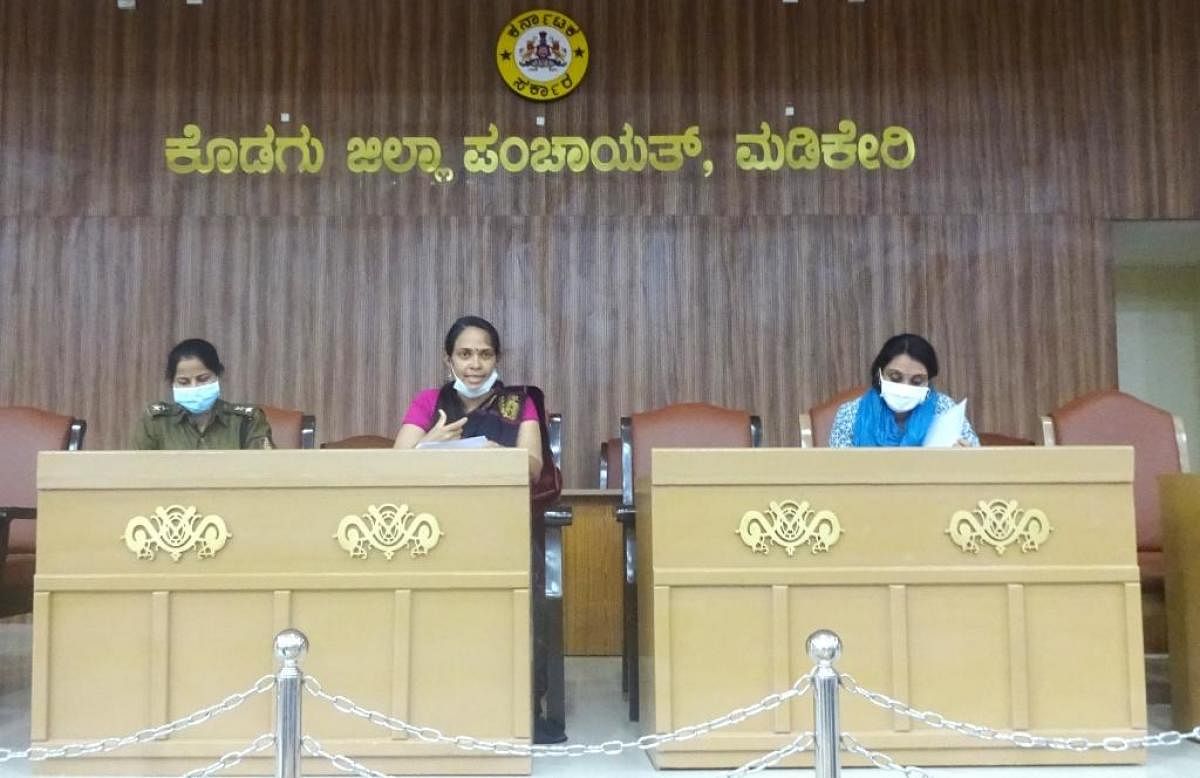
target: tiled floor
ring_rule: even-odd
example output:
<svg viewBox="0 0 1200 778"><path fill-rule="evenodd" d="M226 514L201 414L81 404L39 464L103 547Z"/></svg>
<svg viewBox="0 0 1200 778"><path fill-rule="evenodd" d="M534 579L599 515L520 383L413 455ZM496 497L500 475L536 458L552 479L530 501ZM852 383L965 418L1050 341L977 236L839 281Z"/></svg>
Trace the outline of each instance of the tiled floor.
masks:
<svg viewBox="0 0 1200 778"><path fill-rule="evenodd" d="M568 710L570 742L597 743L614 738L635 739L640 733L623 717L624 707L619 691L619 660L614 658L590 659L577 658L567 660L568 700L588 702L586 706L577 704ZM1190 744L1152 751L1146 766L1122 767L929 768L931 778L1200 778L1200 745ZM0 620L0 747L24 747L28 745L29 718L29 675L31 626L28 620ZM534 775L540 778L568 777L647 776L655 774L644 754L638 752L612 756L534 761ZM1160 730L1169 724L1169 708L1163 704L1150 706L1151 726ZM0 778L31 775L28 764L0 764ZM1151 699L1161 696L1161 664L1150 666ZM899 774L857 767L843 771L852 778ZM772 770L770 775L777 778L812 777L811 770ZM714 778L723 772L698 771L664 773L692 778Z"/></svg>

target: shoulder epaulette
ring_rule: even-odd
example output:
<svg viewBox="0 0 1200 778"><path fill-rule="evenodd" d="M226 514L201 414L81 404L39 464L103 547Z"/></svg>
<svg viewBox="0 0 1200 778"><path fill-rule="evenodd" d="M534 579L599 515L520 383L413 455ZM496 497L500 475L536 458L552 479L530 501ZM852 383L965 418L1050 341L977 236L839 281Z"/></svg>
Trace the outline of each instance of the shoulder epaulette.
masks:
<svg viewBox="0 0 1200 778"><path fill-rule="evenodd" d="M156 402L150 404L147 408L147 413L152 416L160 416L167 415L171 410L171 405L163 402Z"/></svg>
<svg viewBox="0 0 1200 778"><path fill-rule="evenodd" d="M258 410L257 406L249 405L231 405L230 407L233 413L244 416L249 418L254 416Z"/></svg>

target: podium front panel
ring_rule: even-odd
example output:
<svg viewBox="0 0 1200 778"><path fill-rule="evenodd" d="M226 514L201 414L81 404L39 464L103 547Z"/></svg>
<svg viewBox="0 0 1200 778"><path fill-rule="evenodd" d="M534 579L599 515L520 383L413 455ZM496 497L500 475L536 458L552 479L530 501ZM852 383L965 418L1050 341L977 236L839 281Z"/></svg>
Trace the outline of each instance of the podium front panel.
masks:
<svg viewBox="0 0 1200 778"><path fill-rule="evenodd" d="M638 483L637 506L641 720L647 733L700 723L790 687L812 667L804 641L816 629L833 629L845 643L838 667L862 686L953 720L1069 738L1144 735L1146 718L1139 590L1132 491L1132 449L1059 447L1030 449L914 450L842 449L655 450L650 479ZM842 730L907 764L1051 764L1144 761L1144 752L1024 750L929 727L842 691ZM813 726L810 696L700 739L668 745L651 755L659 767L732 768L788 743ZM808 764L812 755L789 763Z"/></svg>
<svg viewBox="0 0 1200 778"><path fill-rule="evenodd" d="M530 513L527 457L515 450L451 451L336 450L324 451L45 453L39 459L38 569L35 581L32 740L35 745L53 745L125 734L166 723L218 701L274 671L272 637L287 627L299 628L311 643L301 667L333 695L344 695L370 710L449 734L528 743L531 734ZM386 773L529 773L529 758L491 756L412 739L335 710L313 696L303 695L303 728L332 754L344 754ZM177 774L202 766L272 730L274 695L270 691L219 717L161 740L105 754L41 764L39 771L57 774ZM271 774L273 751L242 761L239 772ZM335 774L328 761L305 758L305 774Z"/></svg>

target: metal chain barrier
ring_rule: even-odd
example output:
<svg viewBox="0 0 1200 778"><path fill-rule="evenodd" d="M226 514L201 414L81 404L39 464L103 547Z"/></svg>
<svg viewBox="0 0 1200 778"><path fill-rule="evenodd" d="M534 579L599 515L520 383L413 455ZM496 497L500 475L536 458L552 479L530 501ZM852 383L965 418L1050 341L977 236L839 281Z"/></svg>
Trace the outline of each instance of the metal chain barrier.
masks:
<svg viewBox="0 0 1200 778"><path fill-rule="evenodd" d="M931 778L930 774L920 768L902 765L886 754L869 750L848 734L842 733L841 738L842 749L868 759L876 767L884 770L900 772L912 778Z"/></svg>
<svg viewBox="0 0 1200 778"><path fill-rule="evenodd" d="M978 739L1004 742L1020 748L1058 750L1080 752L1102 749L1111 752L1123 752L1131 749L1173 746L1188 740L1200 741L1200 725L1188 732L1173 731L1131 738L1112 736L1097 741L1081 737L1066 738L1034 735L1027 732L999 730L993 728L952 720L932 711L923 711L881 693L868 690L859 685L850 675L843 673L839 675L842 688L864 698L877 707L911 718L933 728L947 730Z"/></svg>
<svg viewBox="0 0 1200 778"><path fill-rule="evenodd" d="M230 695L216 704L199 710L179 719L151 728L143 729L124 737L110 737L95 741L52 747L37 746L22 750L0 748L0 763L16 760L35 762L59 758L75 758L112 751L129 746L160 739L204 722L235 709L251 698L268 691L275 685L275 676L267 675L262 677L246 690Z"/></svg>
<svg viewBox="0 0 1200 778"><path fill-rule="evenodd" d="M814 734L811 730L802 733L787 746L767 754L743 765L734 771L727 774L728 778L732 778L758 772L776 765L784 759L794 754L806 751L814 746Z"/></svg>
<svg viewBox="0 0 1200 778"><path fill-rule="evenodd" d="M243 749L225 754L216 761L206 767L190 771L181 778L207 778L222 770L235 766L247 756L272 748L276 742L274 733L266 733L259 736Z"/></svg>
<svg viewBox="0 0 1200 778"><path fill-rule="evenodd" d="M648 750L670 742L682 742L743 721L751 717L776 708L789 700L803 696L811 687L811 675L805 674L787 691L766 696L756 703L700 724L682 727L672 732L646 735L631 741L611 740L598 744L542 745L486 740L463 735L451 736L431 727L420 727L364 707L341 695L332 695L324 691L319 682L311 676L304 676L304 688L309 694L331 705L340 712L362 718L378 726L415 737L425 742L451 745L466 751L482 751L508 756L553 757L576 757L595 754L614 755L633 749Z"/></svg>

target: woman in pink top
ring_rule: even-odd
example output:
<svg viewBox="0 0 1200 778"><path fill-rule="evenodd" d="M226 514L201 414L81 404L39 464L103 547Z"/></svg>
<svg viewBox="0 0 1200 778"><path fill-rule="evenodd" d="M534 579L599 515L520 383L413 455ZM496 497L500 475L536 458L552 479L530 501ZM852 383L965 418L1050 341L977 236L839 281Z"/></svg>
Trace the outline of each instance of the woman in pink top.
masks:
<svg viewBox="0 0 1200 778"><path fill-rule="evenodd" d="M489 445L525 449L529 456L530 479L536 479L541 473L543 465L543 445L538 409L531 395L531 388L519 386L507 387L500 382L497 367L501 354L499 333L491 323L477 316L464 316L455 321L446 336L444 344L445 362L452 379L441 387L422 390L415 396L406 413L395 441L395 448L414 448L423 443L432 443L479 436L487 437Z"/></svg>

